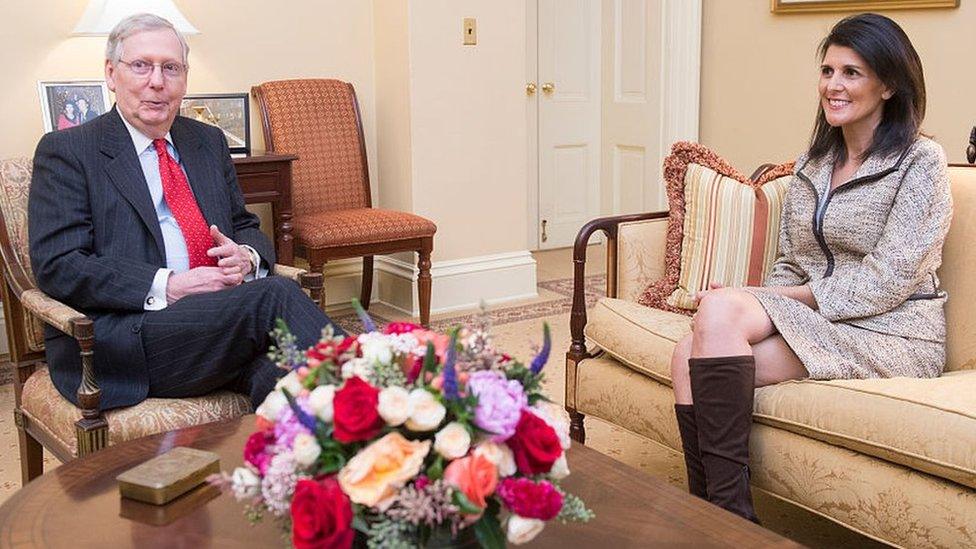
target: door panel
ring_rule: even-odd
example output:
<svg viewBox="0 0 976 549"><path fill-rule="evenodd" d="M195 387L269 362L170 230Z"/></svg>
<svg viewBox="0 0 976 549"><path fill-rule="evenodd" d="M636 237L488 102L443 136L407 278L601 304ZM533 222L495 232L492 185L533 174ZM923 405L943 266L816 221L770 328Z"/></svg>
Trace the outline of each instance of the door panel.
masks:
<svg viewBox="0 0 976 549"><path fill-rule="evenodd" d="M581 226L599 213L600 88L600 0L538 0L538 78L539 90L537 94L539 125L539 244L542 249L571 246Z"/></svg>

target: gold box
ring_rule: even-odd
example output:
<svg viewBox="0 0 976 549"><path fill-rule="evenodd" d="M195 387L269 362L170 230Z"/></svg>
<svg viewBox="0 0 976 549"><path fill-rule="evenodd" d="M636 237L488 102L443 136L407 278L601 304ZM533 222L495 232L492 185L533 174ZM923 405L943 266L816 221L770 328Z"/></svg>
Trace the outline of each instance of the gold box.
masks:
<svg viewBox="0 0 976 549"><path fill-rule="evenodd" d="M201 484L210 474L219 473L219 456L213 453L186 447L176 447L120 474L116 478L119 484L120 494L124 497L158 505L165 504Z"/></svg>

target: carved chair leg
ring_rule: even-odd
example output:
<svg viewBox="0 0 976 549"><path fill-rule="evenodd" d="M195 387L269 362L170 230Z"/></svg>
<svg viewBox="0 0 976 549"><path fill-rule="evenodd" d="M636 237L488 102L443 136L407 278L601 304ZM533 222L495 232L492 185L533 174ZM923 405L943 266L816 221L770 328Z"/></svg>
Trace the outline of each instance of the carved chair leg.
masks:
<svg viewBox="0 0 976 549"><path fill-rule="evenodd" d="M363 256L363 267L361 293L360 301L363 307L368 310L370 305L373 276L373 272L374 256Z"/></svg>
<svg viewBox="0 0 976 549"><path fill-rule="evenodd" d="M22 477L22 486L26 486L29 482L43 474L43 450L41 444L29 433L24 429L23 418L19 410L15 410L15 422L18 428L19 449Z"/></svg>
<svg viewBox="0 0 976 549"><path fill-rule="evenodd" d="M576 441L581 444L585 444L585 432L584 421L585 417L584 414L574 410L569 410L570 420L570 435L571 439Z"/></svg>
<svg viewBox="0 0 976 549"><path fill-rule="evenodd" d="M323 277L323 282L321 290L319 293L319 297L318 302L320 309L325 310L326 298L326 294L324 280L324 269L325 261L323 260L314 259L310 257L309 260L309 271L312 273L322 273Z"/></svg>
<svg viewBox="0 0 976 549"><path fill-rule="evenodd" d="M420 322L422 326L429 327L430 317L431 291L431 276L430 272L431 264L430 258L432 246L432 243L425 243L423 247L418 251L419 255L418 264L419 271L418 278L418 295L420 311Z"/></svg>

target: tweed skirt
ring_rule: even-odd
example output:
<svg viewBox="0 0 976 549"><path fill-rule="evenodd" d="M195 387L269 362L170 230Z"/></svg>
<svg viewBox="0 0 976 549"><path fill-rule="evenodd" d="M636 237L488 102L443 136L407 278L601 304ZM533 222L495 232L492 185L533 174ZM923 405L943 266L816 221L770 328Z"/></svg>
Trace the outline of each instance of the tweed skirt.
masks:
<svg viewBox="0 0 976 549"><path fill-rule="evenodd" d="M813 380L887 378L900 376L920 378L938 377L942 373L946 359L944 343L903 337L876 332L841 322L833 322L801 302L776 294L759 290L746 289L764 308L778 332L801 361Z"/></svg>

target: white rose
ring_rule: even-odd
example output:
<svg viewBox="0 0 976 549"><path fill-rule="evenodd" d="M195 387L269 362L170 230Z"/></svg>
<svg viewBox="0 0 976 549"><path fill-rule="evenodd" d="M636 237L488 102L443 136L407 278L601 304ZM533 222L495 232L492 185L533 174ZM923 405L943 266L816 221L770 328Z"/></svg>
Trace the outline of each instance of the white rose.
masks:
<svg viewBox="0 0 976 549"><path fill-rule="evenodd" d="M497 443L490 441L485 441L474 449L474 455L480 455L491 462L496 466L499 476L503 478L516 474L517 468L512 451L507 445Z"/></svg>
<svg viewBox="0 0 976 549"><path fill-rule="evenodd" d="M557 404L545 401L541 401L532 407L532 411L539 417L545 421L549 426L553 428L559 438L563 450L568 450L571 445L571 439L569 435L570 427L570 422L568 412L561 406Z"/></svg>
<svg viewBox="0 0 976 549"><path fill-rule="evenodd" d="M465 455L470 447L471 443L471 436L467 429L459 422L451 422L438 432L435 436L434 449L445 458L450 460L459 458Z"/></svg>
<svg viewBox="0 0 976 549"><path fill-rule="evenodd" d="M410 399L410 393L402 387L398 386L391 386L381 390L378 397L378 413L389 426L398 426L402 424L411 416L412 410Z"/></svg>
<svg viewBox="0 0 976 549"><path fill-rule="evenodd" d="M539 519L526 518L513 514L509 519L507 531L507 540L511 543L517 545L526 543L534 539L544 528L545 522Z"/></svg>
<svg viewBox="0 0 976 549"><path fill-rule="evenodd" d="M307 467L313 464L321 453L321 449L315 437L307 433L300 433L295 436L292 447L293 454L297 464L301 467Z"/></svg>
<svg viewBox="0 0 976 549"><path fill-rule="evenodd" d="M370 338L360 339L362 354L362 358L371 364L377 363L384 364L390 364L393 359L393 350L391 344L385 337L381 338L369 337Z"/></svg>
<svg viewBox="0 0 976 549"><path fill-rule="evenodd" d="M285 389L294 397L299 395L303 388L301 381L299 380L297 372L293 370L285 376L278 380L275 386L275 390L278 391Z"/></svg>
<svg viewBox="0 0 976 549"><path fill-rule="evenodd" d="M329 423L333 423L334 415L333 403L336 390L335 386L331 385L321 385L312 390L308 398L307 404L315 415L324 422Z"/></svg>
<svg viewBox="0 0 976 549"><path fill-rule="evenodd" d="M276 422L282 410L289 406L286 397L279 391L276 390L271 392L257 409L254 413L272 422Z"/></svg>
<svg viewBox="0 0 976 549"><path fill-rule="evenodd" d="M236 499L240 501L251 498L257 497L260 493L261 481L260 477L251 470L245 467L237 467L232 474L232 490Z"/></svg>
<svg viewBox="0 0 976 549"><path fill-rule="evenodd" d="M407 428L413 431L430 431L438 427L443 420L446 414L446 410L444 406L438 402L430 392L422 388L417 388L410 392L409 403L412 412L406 422Z"/></svg>
<svg viewBox="0 0 976 549"><path fill-rule="evenodd" d="M553 465L548 475L553 479L558 480L565 478L570 474L570 470L569 470L565 452L563 452Z"/></svg>
<svg viewBox="0 0 976 549"><path fill-rule="evenodd" d="M354 376L357 376L365 380L366 380L373 370L370 362L364 358L355 358L349 360L343 364L341 374L343 379L348 379Z"/></svg>

